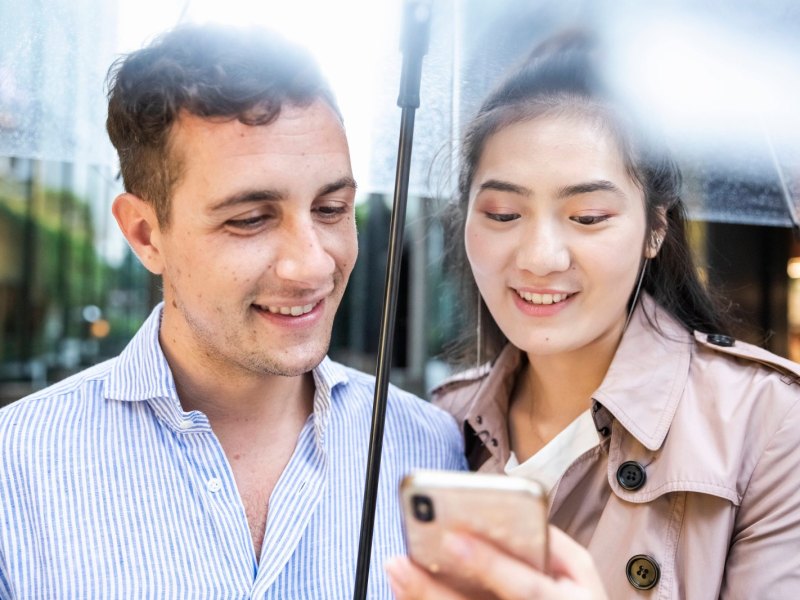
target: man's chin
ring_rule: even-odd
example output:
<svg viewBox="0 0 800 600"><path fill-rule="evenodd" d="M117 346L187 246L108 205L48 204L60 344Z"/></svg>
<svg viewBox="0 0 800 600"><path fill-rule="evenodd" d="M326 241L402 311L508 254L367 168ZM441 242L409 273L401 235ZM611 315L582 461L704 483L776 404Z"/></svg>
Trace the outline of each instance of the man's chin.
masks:
<svg viewBox="0 0 800 600"><path fill-rule="evenodd" d="M264 372L268 374L289 377L295 377L303 375L312 371L323 361L327 353L325 350L311 354L306 354L296 360L292 360L291 358L278 361L271 361L267 364L263 365Z"/></svg>

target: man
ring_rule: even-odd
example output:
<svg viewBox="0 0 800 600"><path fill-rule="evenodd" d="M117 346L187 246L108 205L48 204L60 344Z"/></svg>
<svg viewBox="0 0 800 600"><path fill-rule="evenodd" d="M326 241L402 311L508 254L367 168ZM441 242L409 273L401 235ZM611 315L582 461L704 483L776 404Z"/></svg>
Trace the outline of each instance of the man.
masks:
<svg viewBox="0 0 800 600"><path fill-rule="evenodd" d="M352 596L374 379L326 359L333 319L356 258L355 189L345 134L333 97L307 54L266 32L193 26L174 30L117 64L110 78L108 132L119 154L126 191L115 200L112 211L131 247L149 271L162 276L164 298L121 355L0 410L0 598L88 597L229 598L348 598ZM460 437L451 419L421 400L392 388L388 404L383 466L374 537L370 598L390 597L381 564L403 548L396 489L399 478L411 468L462 468Z"/></svg>

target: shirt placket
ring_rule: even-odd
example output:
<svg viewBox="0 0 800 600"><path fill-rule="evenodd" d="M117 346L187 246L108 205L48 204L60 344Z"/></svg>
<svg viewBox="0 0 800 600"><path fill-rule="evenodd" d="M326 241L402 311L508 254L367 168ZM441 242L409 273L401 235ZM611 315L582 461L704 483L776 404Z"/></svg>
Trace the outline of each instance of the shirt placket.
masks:
<svg viewBox="0 0 800 600"><path fill-rule="evenodd" d="M220 443L204 416L195 417L193 427L183 421L180 434L183 438L188 459L187 464L191 470L195 484L195 495L200 501L208 517L206 531L208 545L216 549L216 570L228 581L237 581L236 588L241 590L242 597L248 597L254 581L257 565L245 512L236 485L234 476Z"/></svg>
<svg viewBox="0 0 800 600"><path fill-rule="evenodd" d="M270 588L289 562L303 536L319 502L324 494L328 470L328 457L320 440L315 437L314 418L312 417L305 425L299 437L294 453L277 483L270 498L269 513L259 566L253 591L253 598L272 597Z"/></svg>

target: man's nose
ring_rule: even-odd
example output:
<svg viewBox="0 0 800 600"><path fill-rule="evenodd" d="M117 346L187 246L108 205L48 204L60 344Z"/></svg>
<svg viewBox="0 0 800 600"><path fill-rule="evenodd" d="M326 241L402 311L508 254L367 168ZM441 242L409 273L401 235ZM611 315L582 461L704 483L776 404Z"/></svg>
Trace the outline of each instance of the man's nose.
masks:
<svg viewBox="0 0 800 600"><path fill-rule="evenodd" d="M522 233L518 242L518 248L516 256L516 265L519 269L528 271L537 276L543 277L552 273L565 271L569 268L571 260L568 245L563 233L553 224L533 224Z"/></svg>
<svg viewBox="0 0 800 600"><path fill-rule="evenodd" d="M282 279L313 287L329 283L336 266L335 261L326 248L320 235L313 223L308 222L296 223L286 230L280 241L275 266L276 274Z"/></svg>

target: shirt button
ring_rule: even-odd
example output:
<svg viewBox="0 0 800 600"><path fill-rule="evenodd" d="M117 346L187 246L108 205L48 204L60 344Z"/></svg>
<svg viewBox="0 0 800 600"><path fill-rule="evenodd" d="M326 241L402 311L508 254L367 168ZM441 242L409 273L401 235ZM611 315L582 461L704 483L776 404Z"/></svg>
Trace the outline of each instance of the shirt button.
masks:
<svg viewBox="0 0 800 600"><path fill-rule="evenodd" d="M660 570L657 562L651 556L639 554L631 557L626 566L626 575L631 585L638 590L648 590L654 587L657 583L660 577Z"/></svg>
<svg viewBox="0 0 800 600"><path fill-rule="evenodd" d="M626 490L632 491L640 488L646 483L646 473L644 468L638 462L632 461L628 461L621 464L617 471L617 482Z"/></svg>
<svg viewBox="0 0 800 600"><path fill-rule="evenodd" d="M187 430L192 428L193 427L193 423L191 420L187 419L186 420L182 420L179 425L182 430Z"/></svg>
<svg viewBox="0 0 800 600"><path fill-rule="evenodd" d="M218 492L222 487L222 483L220 479L215 476L207 481L207 488L209 492L214 493Z"/></svg>
<svg viewBox="0 0 800 600"><path fill-rule="evenodd" d="M722 334L712 334L707 335L707 341L712 344L722 347L729 347L734 346L735 342L734 338L730 336Z"/></svg>

